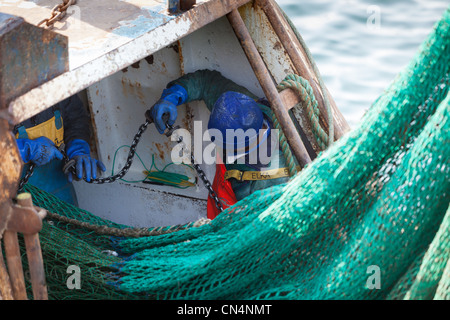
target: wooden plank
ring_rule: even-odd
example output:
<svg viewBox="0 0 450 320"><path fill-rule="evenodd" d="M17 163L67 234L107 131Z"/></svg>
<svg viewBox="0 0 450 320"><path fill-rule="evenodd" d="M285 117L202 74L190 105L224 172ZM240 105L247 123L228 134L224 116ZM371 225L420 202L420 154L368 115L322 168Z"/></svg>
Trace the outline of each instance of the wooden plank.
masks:
<svg viewBox="0 0 450 320"><path fill-rule="evenodd" d="M318 103L321 116L320 123L328 134L328 116L324 98L325 94L327 96L330 104L334 126L334 140L337 140L351 129L340 111L331 95L326 87L323 93L320 87L318 77L315 73L312 63L308 58L307 54L288 23L285 19L273 0L256 0L256 4L262 8L266 14L272 25L284 48L295 66L298 75L308 80L313 90Z"/></svg>
<svg viewBox="0 0 450 320"><path fill-rule="evenodd" d="M8 267L12 290L13 295L15 300L27 300L26 288L24 278L22 262L18 240L18 236L16 232L11 231L7 230L4 234L4 242L6 259Z"/></svg>
<svg viewBox="0 0 450 320"><path fill-rule="evenodd" d="M10 130L8 122L4 119L0 119L0 199L0 238L6 229L12 211L10 209L12 205L12 198L15 197L22 168L22 163L15 139Z"/></svg>
<svg viewBox="0 0 450 320"><path fill-rule="evenodd" d="M38 232L34 234L25 234L24 237L27 256L29 267L32 286L33 296L34 300L47 300L48 298L47 287L45 279L45 274L44 265ZM17 203L21 206L27 208L34 208L33 206L31 194L27 193L22 193L17 196Z"/></svg>
<svg viewBox="0 0 450 320"><path fill-rule="evenodd" d="M13 300L13 295L9 276L4 260L2 251L1 246L1 240L0 243L0 300Z"/></svg>
<svg viewBox="0 0 450 320"><path fill-rule="evenodd" d="M8 122L4 119L0 119L0 204L0 240L7 228L12 212L12 199L15 195L17 190L18 182L22 168L22 164L15 140L9 128ZM2 299L13 299L11 284L3 256L2 250L0 244L0 295Z"/></svg>
<svg viewBox="0 0 450 320"><path fill-rule="evenodd" d="M292 152L299 164L303 167L312 161L294 125L281 100L278 92L261 57L258 52L238 11L235 9L229 14L227 16L242 46L267 98L282 128Z"/></svg>

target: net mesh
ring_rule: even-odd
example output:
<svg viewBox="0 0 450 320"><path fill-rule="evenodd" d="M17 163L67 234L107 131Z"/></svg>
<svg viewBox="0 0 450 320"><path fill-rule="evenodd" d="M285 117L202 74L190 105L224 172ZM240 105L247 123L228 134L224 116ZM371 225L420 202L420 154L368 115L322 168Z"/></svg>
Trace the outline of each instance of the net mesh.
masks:
<svg viewBox="0 0 450 320"><path fill-rule="evenodd" d="M157 236L133 238L102 235L75 225L47 220L40 235L50 299L347 299L450 299L450 211L449 207L450 175L450 78L450 7L425 41L414 58L365 114L360 125L321 154L288 183L258 191L223 212L208 224ZM126 228L67 204L27 184L25 191L32 193L35 205L65 216L98 225ZM67 268L70 264L81 268L81 289L67 289ZM113 250L118 256L108 255Z"/></svg>

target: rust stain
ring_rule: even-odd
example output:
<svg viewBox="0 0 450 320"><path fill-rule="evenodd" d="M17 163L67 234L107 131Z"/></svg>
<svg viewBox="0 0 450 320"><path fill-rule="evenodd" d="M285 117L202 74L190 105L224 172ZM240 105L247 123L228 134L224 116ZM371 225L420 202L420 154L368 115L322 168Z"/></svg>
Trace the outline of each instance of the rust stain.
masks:
<svg viewBox="0 0 450 320"><path fill-rule="evenodd" d="M277 51L282 49L282 46L280 42L278 41L276 41L275 45L273 47L274 50L278 50Z"/></svg>
<svg viewBox="0 0 450 320"><path fill-rule="evenodd" d="M184 116L181 120L182 123L184 128L188 129L189 128L190 118L189 120L189 115L187 114L185 118Z"/></svg>
<svg viewBox="0 0 450 320"><path fill-rule="evenodd" d="M145 97L143 92L141 88L141 84L139 82L135 82L135 84L136 94L141 101L145 103Z"/></svg>
<svg viewBox="0 0 450 320"><path fill-rule="evenodd" d="M93 104L91 96L88 94L86 95L87 101L87 105L88 103L89 108L91 108Z"/></svg>
<svg viewBox="0 0 450 320"><path fill-rule="evenodd" d="M163 146L159 143L155 143L155 145L159 152L159 158L163 160L164 160L164 150Z"/></svg>
<svg viewBox="0 0 450 320"><path fill-rule="evenodd" d="M168 47L171 48L177 53L179 53L179 49L178 44L174 44Z"/></svg>
<svg viewBox="0 0 450 320"><path fill-rule="evenodd" d="M151 56L148 56L145 58L146 62L150 65L154 63L154 59L153 55L149 55Z"/></svg>
<svg viewBox="0 0 450 320"><path fill-rule="evenodd" d="M182 72L183 74L184 72L184 58L182 53L180 51L179 57L180 65Z"/></svg>
<svg viewBox="0 0 450 320"><path fill-rule="evenodd" d="M134 69L138 69L140 66L140 61L138 61L136 62L132 64L131 63L131 67L136 68Z"/></svg>
<svg viewBox="0 0 450 320"><path fill-rule="evenodd" d="M97 149L97 142L99 138L98 133L98 131L96 123L94 119L94 117L90 117L90 124L92 132L92 134L89 142L92 150L94 154L97 154L98 150ZM95 112L99 113L99 109ZM92 106L92 104L89 104L89 106ZM91 109L91 107L88 108Z"/></svg>
<svg viewBox="0 0 450 320"><path fill-rule="evenodd" d="M128 92L127 87L128 89L128 83L124 77L123 76L121 80L122 86L122 88L124 96L128 96Z"/></svg>
<svg viewBox="0 0 450 320"><path fill-rule="evenodd" d="M133 96L137 95L140 99L144 99L144 95L141 89L141 84L138 82L132 82L128 79L124 77L123 76L121 80L122 84L122 91L123 89L124 96L128 96L129 93L132 97Z"/></svg>
<svg viewBox="0 0 450 320"><path fill-rule="evenodd" d="M180 40L178 40L177 43L178 50L178 54L180 65L181 76L182 75L186 74L185 73L184 59L182 50L182 46Z"/></svg>
<svg viewBox="0 0 450 320"><path fill-rule="evenodd" d="M47 30L44 30L43 34L42 35L42 43L47 44L48 44L53 41L53 40L55 37L53 33Z"/></svg>
<svg viewBox="0 0 450 320"><path fill-rule="evenodd" d="M3 190L0 194L0 207L10 200L15 196L22 169L22 163L19 151L16 146L15 139L10 129L8 122L4 119L0 119L0 186L0 190ZM2 222L7 221L5 206L0 211L0 228L2 228ZM0 238L2 234L0 229Z"/></svg>

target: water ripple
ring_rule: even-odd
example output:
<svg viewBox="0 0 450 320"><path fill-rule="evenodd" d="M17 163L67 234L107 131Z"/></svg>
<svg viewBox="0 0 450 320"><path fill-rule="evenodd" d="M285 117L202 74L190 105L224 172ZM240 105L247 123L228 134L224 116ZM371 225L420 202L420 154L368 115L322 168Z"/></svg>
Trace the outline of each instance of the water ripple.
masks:
<svg viewBox="0 0 450 320"><path fill-rule="evenodd" d="M394 1L382 0L276 0L280 6L291 19L306 42L319 68L325 82L342 113L352 128L358 123L364 113L395 77L410 61L423 41L431 31L435 22L439 20L449 4L448 0L398 0Z"/></svg>

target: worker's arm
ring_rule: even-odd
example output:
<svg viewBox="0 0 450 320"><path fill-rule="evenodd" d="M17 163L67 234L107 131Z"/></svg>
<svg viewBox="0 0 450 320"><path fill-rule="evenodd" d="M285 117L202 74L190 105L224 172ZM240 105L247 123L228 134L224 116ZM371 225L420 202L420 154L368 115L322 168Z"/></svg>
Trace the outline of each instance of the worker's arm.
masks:
<svg viewBox="0 0 450 320"><path fill-rule="evenodd" d="M90 128L89 123L90 119L88 113L83 104L80 98L76 94L58 103L56 106L61 112L63 118L64 132L64 141L67 146L70 142L75 139L81 139L85 141L90 141Z"/></svg>
<svg viewBox="0 0 450 320"><path fill-rule="evenodd" d="M76 94L58 104L63 117L64 131L64 139L66 146L66 153L68 158L75 160L76 175L79 180L85 177L87 181L97 178L97 170L105 171L106 169L103 163L96 159L91 157L89 144L90 136L89 116L80 99ZM71 183L73 179L72 173L68 172L68 179Z"/></svg>
<svg viewBox="0 0 450 320"><path fill-rule="evenodd" d="M167 127L163 119L164 114L168 114L168 124L173 125L177 117L177 106L189 102L197 100L203 100L210 111L212 110L215 103L220 95L228 91L240 92L255 99L257 97L245 88L224 77L218 71L204 70L199 70L195 72L187 74L169 83L158 101L150 110L150 114L158 131L162 134Z"/></svg>
<svg viewBox="0 0 450 320"><path fill-rule="evenodd" d="M237 84L231 80L223 76L219 71L204 70L199 70L195 72L187 74L174 81L170 82L167 86L169 88L173 85L180 85L187 91L187 100L184 102L189 102L197 100L203 100L210 112L220 95L228 91L233 91L242 93L252 98L257 99L255 95L245 88Z"/></svg>

